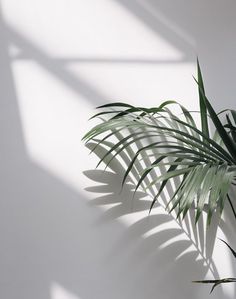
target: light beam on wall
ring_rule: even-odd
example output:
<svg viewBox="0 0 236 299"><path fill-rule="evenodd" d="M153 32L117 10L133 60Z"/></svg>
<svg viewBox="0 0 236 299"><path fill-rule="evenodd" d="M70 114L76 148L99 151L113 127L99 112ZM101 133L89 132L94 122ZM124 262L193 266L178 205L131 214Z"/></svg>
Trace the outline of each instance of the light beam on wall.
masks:
<svg viewBox="0 0 236 299"><path fill-rule="evenodd" d="M51 284L51 286L50 291L51 295L50 299L81 299L83 298L79 297L66 289L59 284L55 282Z"/></svg>

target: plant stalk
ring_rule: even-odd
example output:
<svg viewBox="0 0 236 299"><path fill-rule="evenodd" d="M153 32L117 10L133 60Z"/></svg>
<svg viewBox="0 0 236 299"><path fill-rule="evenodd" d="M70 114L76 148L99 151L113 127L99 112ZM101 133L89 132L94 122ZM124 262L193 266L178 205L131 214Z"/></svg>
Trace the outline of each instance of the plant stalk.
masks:
<svg viewBox="0 0 236 299"><path fill-rule="evenodd" d="M230 198L228 194L227 197L229 201L231 207L235 218L236 220L236 212Z"/></svg>

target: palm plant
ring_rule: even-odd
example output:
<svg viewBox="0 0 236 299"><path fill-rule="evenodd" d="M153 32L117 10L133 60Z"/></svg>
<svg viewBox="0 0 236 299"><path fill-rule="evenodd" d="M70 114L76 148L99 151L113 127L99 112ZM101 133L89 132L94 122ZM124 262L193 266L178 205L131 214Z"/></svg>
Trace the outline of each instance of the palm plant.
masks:
<svg viewBox="0 0 236 299"><path fill-rule="evenodd" d="M207 213L207 224L210 225L213 214L217 211L221 214L224 208L225 201L228 200L236 219L236 214L233 203L229 195L231 186L236 184L236 110L225 110L217 114L210 103L205 94L203 81L199 63L197 62L198 75L196 81L198 86L201 128L197 127L191 112L181 105L174 101L163 102L160 106L151 108L137 107L122 102L110 103L97 108L102 110L91 118L99 118L103 121L91 129L82 139L87 142L92 141L98 145L114 138L118 132L123 132L123 138L117 141L100 160L98 165L104 162L107 167L113 158L132 146L136 151L125 172L122 183L123 185L134 167L136 162L145 155L151 163L141 171L134 192L141 186L147 191L154 186L159 187L150 205L150 212L155 204L170 181L179 178L179 182L166 205L169 212L176 211L176 216L184 218L190 209L195 208L195 223L197 223L203 211ZM170 107L177 104L180 114L174 113ZM211 121L215 129L214 134L210 134L209 121ZM206 281L217 284L225 282L230 282L225 280ZM226 115L226 124L221 121L222 115ZM151 174L154 170L157 175L154 180ZM148 184L144 185L145 179L151 177ZM137 148L137 142L143 144ZM236 281L230 277L229 281Z"/></svg>

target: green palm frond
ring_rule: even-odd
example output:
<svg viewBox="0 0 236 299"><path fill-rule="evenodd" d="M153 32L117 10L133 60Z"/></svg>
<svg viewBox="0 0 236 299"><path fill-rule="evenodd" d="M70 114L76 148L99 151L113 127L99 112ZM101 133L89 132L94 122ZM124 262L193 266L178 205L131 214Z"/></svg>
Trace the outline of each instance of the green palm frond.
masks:
<svg viewBox="0 0 236 299"><path fill-rule="evenodd" d="M212 284L214 285L212 287L210 293L212 293L216 286L220 285L221 284L236 282L236 278L222 278L224 279L207 280L192 281L195 283ZM235 259L236 257L236 253L234 249L225 241L221 239L220 239L229 249L234 257Z"/></svg>
<svg viewBox="0 0 236 299"><path fill-rule="evenodd" d="M230 188L235 181L236 177L236 111L232 110L225 111L227 124L223 124L206 97L200 67L198 62L198 83L201 123L201 129L198 128L191 114L186 108L174 101L163 102L160 106L151 108L137 107L122 102L111 103L98 107L99 111L94 117L102 119L101 123L93 127L83 138L84 142L94 141L97 145L116 138L117 133L122 132L123 138L117 141L113 145L100 160L98 164L105 163L106 167L117 156L129 147L133 148L134 154L125 171L123 179L123 185L138 160L144 155L149 157L150 165L144 167L139 173L139 178L136 184L135 192L144 182L145 178L150 177L149 182L145 187L147 191L154 186L160 186L152 201L150 211L169 182L178 176L180 182L170 199L167 207L170 212L177 208L177 217L184 216L193 205L196 209L195 217L196 223L206 206L208 224L210 224L213 213L218 209L221 214ZM215 126L215 133L210 137L207 113ZM178 108L179 113L173 112L174 105ZM156 172L156 176L153 180L151 172Z"/></svg>

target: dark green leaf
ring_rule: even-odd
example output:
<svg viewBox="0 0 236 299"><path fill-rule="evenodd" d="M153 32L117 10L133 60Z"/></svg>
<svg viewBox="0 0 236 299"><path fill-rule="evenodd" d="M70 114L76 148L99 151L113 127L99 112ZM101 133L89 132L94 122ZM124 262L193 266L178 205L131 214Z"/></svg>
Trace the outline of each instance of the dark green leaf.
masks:
<svg viewBox="0 0 236 299"><path fill-rule="evenodd" d="M197 60L198 80L199 86L199 99L201 118L201 122L202 130L203 134L207 136L209 139L209 132L207 116L207 107L205 101L205 96L204 98L205 93L203 81L200 67L198 59Z"/></svg>

